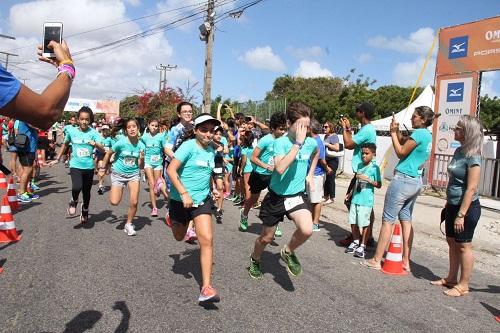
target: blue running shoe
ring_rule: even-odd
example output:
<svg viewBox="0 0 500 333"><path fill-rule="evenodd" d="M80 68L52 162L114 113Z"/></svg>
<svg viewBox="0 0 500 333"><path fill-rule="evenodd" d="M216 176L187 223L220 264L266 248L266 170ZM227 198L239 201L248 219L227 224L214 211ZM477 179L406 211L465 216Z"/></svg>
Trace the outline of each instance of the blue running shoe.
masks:
<svg viewBox="0 0 500 333"><path fill-rule="evenodd" d="M21 194L18 194L17 197L17 201L24 203L29 203L33 200L25 193Z"/></svg>
<svg viewBox="0 0 500 333"><path fill-rule="evenodd" d="M25 194L27 194L31 200L36 200L40 198L40 196L31 192L25 192Z"/></svg>

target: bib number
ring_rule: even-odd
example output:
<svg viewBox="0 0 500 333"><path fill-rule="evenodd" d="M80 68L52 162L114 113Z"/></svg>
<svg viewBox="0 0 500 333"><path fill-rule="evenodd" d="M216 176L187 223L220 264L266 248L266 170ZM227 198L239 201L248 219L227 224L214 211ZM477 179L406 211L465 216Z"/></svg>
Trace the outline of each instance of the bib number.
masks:
<svg viewBox="0 0 500 333"><path fill-rule="evenodd" d="M90 152L89 149L85 148L78 148L76 152L78 157L82 158L83 157L88 157L90 156Z"/></svg>
<svg viewBox="0 0 500 333"><path fill-rule="evenodd" d="M298 206L304 203L303 199L301 195L298 195L298 196L287 198L285 198L284 202L285 210L288 211L289 211Z"/></svg>
<svg viewBox="0 0 500 333"><path fill-rule="evenodd" d="M153 163L161 161L161 156L159 155L153 155L150 157L150 161Z"/></svg>
<svg viewBox="0 0 500 333"><path fill-rule="evenodd" d="M134 167L136 163L136 159L132 157L125 157L124 160L124 165L128 167Z"/></svg>

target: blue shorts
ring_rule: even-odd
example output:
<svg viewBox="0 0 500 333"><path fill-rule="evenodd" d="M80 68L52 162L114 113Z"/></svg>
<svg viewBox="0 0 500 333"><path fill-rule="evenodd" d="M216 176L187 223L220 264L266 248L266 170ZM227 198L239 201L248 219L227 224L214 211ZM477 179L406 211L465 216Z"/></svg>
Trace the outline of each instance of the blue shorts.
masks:
<svg viewBox="0 0 500 333"><path fill-rule="evenodd" d="M412 214L414 206L422 186L422 181L421 177L412 177L396 171L395 175L388 188L385 197L383 215L383 222L387 222L393 224L398 220L408 222L412 222Z"/></svg>
<svg viewBox="0 0 500 333"><path fill-rule="evenodd" d="M163 165L162 164L156 165L152 165L147 163L144 165L144 169L148 169L147 168L155 170L161 170L163 169Z"/></svg>

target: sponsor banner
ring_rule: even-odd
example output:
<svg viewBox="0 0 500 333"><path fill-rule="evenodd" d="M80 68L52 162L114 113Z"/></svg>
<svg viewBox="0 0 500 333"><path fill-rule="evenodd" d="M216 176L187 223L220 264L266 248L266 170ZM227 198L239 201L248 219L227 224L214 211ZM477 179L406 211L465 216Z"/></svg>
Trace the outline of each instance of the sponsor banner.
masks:
<svg viewBox="0 0 500 333"><path fill-rule="evenodd" d="M67 103L63 111L73 112L77 112L81 107L85 106L91 108L95 114L102 113L106 114L106 116L117 116L119 113L119 101L115 100L95 100L76 98L69 98Z"/></svg>
<svg viewBox="0 0 500 333"><path fill-rule="evenodd" d="M439 76L437 80L437 91L435 111L441 114L433 128L434 142L434 154L453 155L454 151L460 144L454 140L454 134L453 129L462 115L467 115L476 114L477 106L477 84L478 74L474 73L473 74L459 75Z"/></svg>
<svg viewBox="0 0 500 333"><path fill-rule="evenodd" d="M439 48L437 60L436 71L436 75L466 72L496 70L500 69L500 16L447 28L441 29L439 33Z"/></svg>

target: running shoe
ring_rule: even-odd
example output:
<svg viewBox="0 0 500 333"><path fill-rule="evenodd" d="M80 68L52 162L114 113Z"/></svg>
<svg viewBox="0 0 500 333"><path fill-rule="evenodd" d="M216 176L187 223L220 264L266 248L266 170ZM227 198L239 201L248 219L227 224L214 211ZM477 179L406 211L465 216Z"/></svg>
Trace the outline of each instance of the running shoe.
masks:
<svg viewBox="0 0 500 333"><path fill-rule="evenodd" d="M248 216L244 216L243 213L243 209L244 208L240 209L240 219L239 230L242 232L246 232L248 229Z"/></svg>
<svg viewBox="0 0 500 333"><path fill-rule="evenodd" d="M282 230L279 225L279 223L276 228L274 236L278 238L281 237L282 237Z"/></svg>
<svg viewBox="0 0 500 333"><path fill-rule="evenodd" d="M69 203L67 210L68 215L70 216L74 216L76 213L77 202L72 200Z"/></svg>
<svg viewBox="0 0 500 333"><path fill-rule="evenodd" d="M17 201L24 203L30 203L32 201L30 197L25 193L21 194L17 194Z"/></svg>
<svg viewBox="0 0 500 333"><path fill-rule="evenodd" d="M301 274L302 270L301 265L296 255L292 252L293 253L288 253L285 251L285 247L283 247L280 252L281 256L281 257L287 265L287 271L293 276L297 276Z"/></svg>
<svg viewBox="0 0 500 333"><path fill-rule="evenodd" d="M261 266L260 261L257 261L250 257L250 264L248 268L249 275L254 279L262 279L263 275L261 268Z"/></svg>
<svg viewBox="0 0 500 333"><path fill-rule="evenodd" d="M157 217L158 215L158 210L155 206L153 209L152 207L151 216L153 217Z"/></svg>
<svg viewBox="0 0 500 333"><path fill-rule="evenodd" d="M40 188L35 182L31 181L30 184L30 186L33 191L37 191L41 189Z"/></svg>
<svg viewBox="0 0 500 333"><path fill-rule="evenodd" d="M252 207L255 209L259 209L261 206L261 201L259 201Z"/></svg>
<svg viewBox="0 0 500 333"><path fill-rule="evenodd" d="M238 197L234 202L233 200L233 204L236 206L241 205L243 202L244 204L244 198L242 197Z"/></svg>
<svg viewBox="0 0 500 333"><path fill-rule="evenodd" d="M218 224L222 224L223 212L223 210L221 209L217 209L214 215L215 215L217 225Z"/></svg>
<svg viewBox="0 0 500 333"><path fill-rule="evenodd" d="M230 196L231 195L230 192L224 192L224 199L228 199Z"/></svg>
<svg viewBox="0 0 500 333"><path fill-rule="evenodd" d="M165 222L168 227L172 228L172 224L171 219L169 215L168 210L167 213L165 217Z"/></svg>
<svg viewBox="0 0 500 333"><path fill-rule="evenodd" d="M190 244L194 244L194 243L197 239L196 233L194 229L195 228L188 228L188 229L185 236L184 241Z"/></svg>
<svg viewBox="0 0 500 333"><path fill-rule="evenodd" d="M103 187L99 187L97 192L99 196L100 195L103 195L104 193L104 188Z"/></svg>
<svg viewBox="0 0 500 333"><path fill-rule="evenodd" d="M328 199L322 203L324 204L322 205L328 205L333 203L334 201L332 199Z"/></svg>
<svg viewBox="0 0 500 333"><path fill-rule="evenodd" d="M69 168L69 162L67 159L64 163L65 168Z"/></svg>
<svg viewBox="0 0 500 333"><path fill-rule="evenodd" d="M365 256L365 247L364 245L360 245L362 246L357 247L354 252L354 256L360 258L364 258Z"/></svg>
<svg viewBox="0 0 500 333"><path fill-rule="evenodd" d="M124 229L123 229L125 233L127 233L128 236L132 236L136 235L136 232L133 224L131 223L126 223Z"/></svg>
<svg viewBox="0 0 500 333"><path fill-rule="evenodd" d="M355 252L355 251L359 246L359 244L353 241L345 250L345 253L351 254Z"/></svg>
<svg viewBox="0 0 500 333"><path fill-rule="evenodd" d="M207 286L202 288L198 298L199 303L200 302L215 303L220 302L220 297L219 297L216 289L211 286Z"/></svg>
<svg viewBox="0 0 500 333"><path fill-rule="evenodd" d="M36 200L40 198L40 196L36 194L35 194L32 192L26 192L26 194L31 198L29 199Z"/></svg>
<svg viewBox="0 0 500 333"><path fill-rule="evenodd" d="M312 231L315 232L319 232L320 230L320 225L318 224L313 224L313 226Z"/></svg>
<svg viewBox="0 0 500 333"><path fill-rule="evenodd" d="M239 197L233 194L231 195L226 199L233 202Z"/></svg>
<svg viewBox="0 0 500 333"><path fill-rule="evenodd" d="M87 223L89 218L89 210L83 208L83 204L82 202L81 207L80 222L83 224Z"/></svg>
<svg viewBox="0 0 500 333"><path fill-rule="evenodd" d="M155 184L154 189L155 194L158 196L160 194L162 183L163 185L163 181L162 178L158 178L158 179Z"/></svg>

